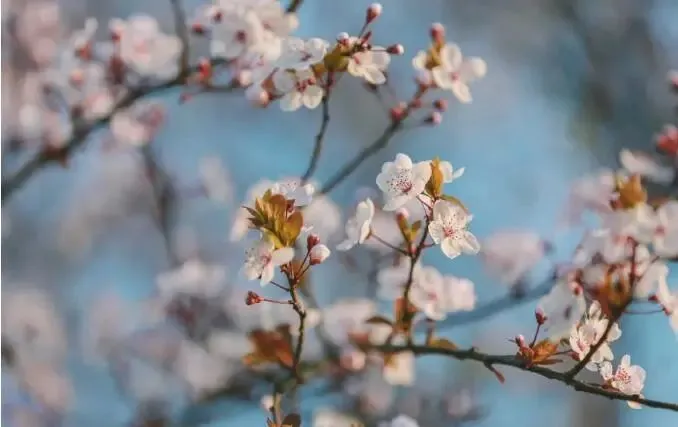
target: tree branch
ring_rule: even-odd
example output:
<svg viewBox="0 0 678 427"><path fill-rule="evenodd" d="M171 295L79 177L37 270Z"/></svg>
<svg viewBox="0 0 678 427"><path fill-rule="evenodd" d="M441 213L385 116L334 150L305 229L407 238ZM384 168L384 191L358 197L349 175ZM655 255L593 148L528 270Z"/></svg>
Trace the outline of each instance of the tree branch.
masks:
<svg viewBox="0 0 678 427"><path fill-rule="evenodd" d="M172 88L182 85L187 77L198 71L198 65L181 72L173 79L155 85L133 89L118 102L108 115L95 121L86 123L78 122L74 123L74 130L70 139L61 147L49 150L43 149L26 162L13 174L7 178L2 180L1 193L1 202L3 203L9 199L13 193L25 184L39 171L46 166L57 163L70 155L76 150L84 145L89 135L100 128L106 126L117 112L132 105L138 100L148 95L160 93ZM238 86L234 80L228 87L228 91L235 90ZM220 59L213 59L211 65L219 65L225 62Z"/></svg>
<svg viewBox="0 0 678 427"><path fill-rule="evenodd" d="M303 0L292 0L289 6L287 7L286 12L289 13L294 13L300 8L303 3Z"/></svg>
<svg viewBox="0 0 678 427"><path fill-rule="evenodd" d="M512 367L528 372L562 383L578 391L611 399L638 403L644 406L674 411L678 411L678 403L672 403L647 399L639 396L627 395L595 385L568 378L567 373L560 372L537 365L529 366L521 359L515 356L491 355L479 352L473 348L467 350L411 345L386 345L373 348L379 351L388 353L411 352L418 356L429 355L440 355L449 356L458 360L474 360L489 367L500 365Z"/></svg>
<svg viewBox="0 0 678 427"><path fill-rule="evenodd" d="M315 143L309 164L301 179L302 183L306 183L314 173L317 168L317 166L322 149L325 134L329 124L330 119L329 110L329 103L330 91L329 93L329 86L326 93L322 99L322 116L320 128L315 138Z"/></svg>

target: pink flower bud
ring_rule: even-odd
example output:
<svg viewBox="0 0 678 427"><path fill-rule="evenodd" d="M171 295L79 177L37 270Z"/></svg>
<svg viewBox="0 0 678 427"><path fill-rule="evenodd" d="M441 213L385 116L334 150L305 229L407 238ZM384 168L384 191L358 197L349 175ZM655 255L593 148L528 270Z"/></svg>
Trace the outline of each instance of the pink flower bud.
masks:
<svg viewBox="0 0 678 427"><path fill-rule="evenodd" d="M204 35L206 32L205 26L199 23L193 23L191 27L191 32L196 35Z"/></svg>
<svg viewBox="0 0 678 427"><path fill-rule="evenodd" d="M439 111L434 111L425 119L425 123L431 125L435 126L438 125L442 123L442 115Z"/></svg>
<svg viewBox="0 0 678 427"><path fill-rule="evenodd" d="M417 85L421 88L426 88L433 85L434 81L433 83L430 73L422 70L423 71L419 71L415 77L415 81Z"/></svg>
<svg viewBox="0 0 678 427"><path fill-rule="evenodd" d="M307 250L309 251L314 248L314 247L320 243L320 238L317 234L313 233L315 234L310 234L307 238Z"/></svg>
<svg viewBox="0 0 678 427"><path fill-rule="evenodd" d="M248 292L245 299L246 305L252 305L260 303L264 301L264 299L260 296L254 292L250 291L248 291Z"/></svg>
<svg viewBox="0 0 678 427"><path fill-rule="evenodd" d="M370 23L379 16L381 15L383 9L381 4L379 3L372 3L368 8L366 14L366 23Z"/></svg>
<svg viewBox="0 0 678 427"><path fill-rule="evenodd" d="M400 44L395 44L388 47L387 48L387 53L391 54L392 55L403 55L404 53L404 47Z"/></svg>
<svg viewBox="0 0 678 427"><path fill-rule="evenodd" d="M445 30L444 26L440 23L433 23L430 30L430 35L433 42L439 45L444 45L445 41Z"/></svg>
<svg viewBox="0 0 678 427"><path fill-rule="evenodd" d="M515 339L515 343L521 348L522 348L526 347L526 343L525 339L523 335L517 335Z"/></svg>
<svg viewBox="0 0 678 427"><path fill-rule="evenodd" d="M323 244L317 244L311 249L310 254L310 265L316 265L321 263L325 261L329 256L331 252L327 246Z"/></svg>
<svg viewBox="0 0 678 427"><path fill-rule="evenodd" d="M437 111L441 112L445 112L448 108L448 104L446 100L444 99L438 99L433 102L433 106Z"/></svg>
<svg viewBox="0 0 678 427"><path fill-rule="evenodd" d="M537 322L539 325L543 325L548 319L544 312L541 308L537 308L535 311L535 318Z"/></svg>
<svg viewBox="0 0 678 427"><path fill-rule="evenodd" d="M389 114L390 112L391 119L394 121L399 121L403 119L405 114L406 106L406 104L401 102L396 106L391 108Z"/></svg>

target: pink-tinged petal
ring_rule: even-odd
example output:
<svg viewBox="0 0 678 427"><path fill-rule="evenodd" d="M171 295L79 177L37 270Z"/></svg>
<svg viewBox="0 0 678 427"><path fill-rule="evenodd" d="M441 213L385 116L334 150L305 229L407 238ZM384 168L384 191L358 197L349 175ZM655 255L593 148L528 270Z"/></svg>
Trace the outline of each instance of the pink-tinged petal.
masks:
<svg viewBox="0 0 678 427"><path fill-rule="evenodd" d="M642 407L643 406L639 403L631 401L627 401L627 405L632 409L641 409ZM641 398L644 396L640 395Z"/></svg>
<svg viewBox="0 0 678 427"><path fill-rule="evenodd" d="M424 70L426 67L427 58L428 56L426 51L419 51L412 61L412 65L415 69L420 70Z"/></svg>
<svg viewBox="0 0 678 427"><path fill-rule="evenodd" d="M470 89L468 85L460 81L456 81L451 84L450 88L457 99L462 103L467 104L472 102L472 97L470 91Z"/></svg>
<svg viewBox="0 0 678 427"><path fill-rule="evenodd" d="M439 88L444 89L451 89L453 82L449 74L443 67L439 66L435 67L431 70L431 75L434 82Z"/></svg>
<svg viewBox="0 0 678 427"><path fill-rule="evenodd" d="M461 250L456 243L454 239L448 238L444 238L440 245L442 251L448 258L453 259L461 255Z"/></svg>
<svg viewBox="0 0 678 427"><path fill-rule="evenodd" d="M443 200L439 200L434 203L433 209L433 217L434 221L439 221L454 214L453 211L452 204Z"/></svg>
<svg viewBox="0 0 678 427"><path fill-rule="evenodd" d="M432 174L432 170L429 162L418 162L413 169L413 173L414 177L418 180L422 180L425 184L430 178Z"/></svg>
<svg viewBox="0 0 678 427"><path fill-rule="evenodd" d="M273 266L272 263L268 263L263 269L261 273L261 277L260 282L261 286L267 285L269 283L273 280L275 271Z"/></svg>
<svg viewBox="0 0 678 427"><path fill-rule="evenodd" d="M449 43L442 47L440 54L443 66L447 69L456 71L462 65L463 58L461 50L457 44Z"/></svg>
<svg viewBox="0 0 678 427"><path fill-rule="evenodd" d="M480 250L480 244L476 237L470 232L466 231L463 240L461 241L463 246L464 252L471 254L477 254Z"/></svg>
<svg viewBox="0 0 678 427"><path fill-rule="evenodd" d="M469 83L482 78L486 75L487 69L486 63L483 59L474 57L464 61L459 70L460 75L460 79L465 82Z"/></svg>
<svg viewBox="0 0 678 427"><path fill-rule="evenodd" d="M371 51L372 62L377 68L381 70L385 70L388 66L390 62L391 58L387 52L383 51Z"/></svg>
<svg viewBox="0 0 678 427"><path fill-rule="evenodd" d="M285 264L293 260L294 254L294 249L290 248L282 248L277 250L272 253L270 265L271 264L274 266L279 266Z"/></svg>
<svg viewBox="0 0 678 427"><path fill-rule="evenodd" d="M303 102L306 108L313 109L317 107L321 103L324 92L319 86L314 85L309 87L304 91Z"/></svg>
<svg viewBox="0 0 678 427"><path fill-rule="evenodd" d="M294 91L287 94L282 97L280 101L280 106L281 110L286 111L296 111L301 107L302 103L302 94L298 92Z"/></svg>
<svg viewBox="0 0 678 427"><path fill-rule="evenodd" d="M368 67L363 70L363 76L367 82L373 84L378 85L386 83L386 77L382 71L375 67Z"/></svg>
<svg viewBox="0 0 678 427"><path fill-rule="evenodd" d="M443 226L440 222L431 222L428 227L429 234L435 243L438 244L444 239L445 235L444 231Z"/></svg>

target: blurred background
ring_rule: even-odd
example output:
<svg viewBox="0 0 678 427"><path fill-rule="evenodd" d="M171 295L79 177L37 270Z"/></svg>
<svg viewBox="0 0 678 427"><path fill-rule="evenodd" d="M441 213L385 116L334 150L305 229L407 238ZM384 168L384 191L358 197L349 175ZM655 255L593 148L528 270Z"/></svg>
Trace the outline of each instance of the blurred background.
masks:
<svg viewBox="0 0 678 427"><path fill-rule="evenodd" d="M158 294L158 284L180 280L170 274L186 260L202 260L201 280L220 282L219 295L177 308L178 315L199 314L199 319L230 333L225 346L235 353L246 344L246 326L280 315L243 304L245 292L260 287L238 274L249 240L233 243L228 239L235 213L252 185L260 180L299 176L306 168L320 120L320 110L283 113L274 104L264 109L252 106L240 92L202 94L180 104L180 87L149 98L162 103L165 120L146 149L109 149L113 137L105 127L90 135L84 148L70 157L67 167L49 166L2 204L3 422L9 426L264 425L266 414L258 402L271 388L240 374L241 368L232 356L217 367L209 354L180 350L188 337L156 321L170 303ZM672 0L496 0L474 1L455 0L387 1L373 30L375 44L402 43L407 52L390 63L389 85L399 100L409 99L414 90L411 57L429 44L429 23L443 22L449 39L458 43L466 54L486 59L488 76L473 86L473 104L452 103L441 125L405 131L333 190L322 215L330 248L342 238L343 222L366 187L373 188L382 163L401 151L420 161L438 156L467 172L449 188L474 214L472 230L481 240L500 229L531 229L555 244L555 259L566 260L579 233L558 227L572 181L603 166L616 167L620 148L651 149L653 135L673 119L675 99L667 88L666 72L678 66L678 3ZM507 382L500 385L488 371L474 364L428 357L417 361L417 380L413 388L387 388L368 379L352 387L383 401L357 406L354 398L322 382L309 384L299 393L300 410L306 423L321 407L362 416L370 423L404 412L419 417L422 426L472 425L483 426L678 426L677 414L653 409L631 410L625 404L579 393L529 374L505 369ZM16 129L22 105L31 102L30 75L41 66L25 52L39 39L63 40L89 17L98 18L103 36L108 19L143 11L157 18L165 31L172 32L173 15L168 0L131 1L66 0L56 3L44 0L5 0L2 4L2 179L36 151ZM314 180L322 184L346 161L380 134L389 122L380 102L357 81L345 79L330 101L331 120ZM663 316L631 316L622 323L623 336L614 346L616 356L628 352L648 372L644 395L669 402L678 401L678 342ZM461 345L477 345L499 355L513 350L507 338L532 334L534 303L527 303L482 321L442 332ZM369 297L375 291L370 259L344 259L338 254L312 274L312 283L322 308L341 298ZM299 10L299 36L332 39L341 31L355 32L361 27L367 3L359 0L306 0ZM479 303L507 293L507 288L486 274L478 257L463 257L451 262L431 251L424 260L445 273L469 278L475 282ZM3 337L30 323L59 357L18 368ZM223 167L217 198L200 196L206 168ZM191 386L221 376L227 386L206 398L196 398ZM148 177L149 159L172 186L161 205L156 204L156 176ZM179 355L172 366L148 362L147 353L168 351ZM192 43L193 62L206 53L203 43ZM201 3L191 0L184 3L188 17ZM534 284L548 272L535 271Z"/></svg>

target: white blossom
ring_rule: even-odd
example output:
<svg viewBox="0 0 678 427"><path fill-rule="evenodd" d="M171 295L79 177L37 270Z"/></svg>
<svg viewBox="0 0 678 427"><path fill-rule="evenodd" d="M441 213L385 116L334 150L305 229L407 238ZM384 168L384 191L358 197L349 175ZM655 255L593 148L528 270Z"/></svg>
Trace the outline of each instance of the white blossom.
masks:
<svg viewBox="0 0 678 427"><path fill-rule="evenodd" d="M447 306L449 312L466 311L470 311L474 309L476 301L476 296L473 282L465 278L460 278L453 276L445 276L443 279L444 285L447 289Z"/></svg>
<svg viewBox="0 0 678 427"><path fill-rule="evenodd" d="M376 304L372 301L368 299L342 299L322 309L322 314L324 330L333 343L342 346L348 344L350 335L353 334L365 333L369 330L369 326L364 322L376 313Z"/></svg>
<svg viewBox="0 0 678 427"><path fill-rule="evenodd" d="M246 257L243 271L248 280L254 280L260 277L260 282L262 286L270 283L274 276L275 272L275 268L291 261L294 256L294 250L290 248L275 249L274 244L266 240L261 240L246 252Z"/></svg>
<svg viewBox="0 0 678 427"><path fill-rule="evenodd" d="M577 355L579 360L583 359L597 343L601 340L608 325L609 320L603 315L599 304L595 302L590 305L587 316L578 324L574 325L570 333L569 343L572 349ZM613 360L613 353L608 343L618 340L621 335L621 331L616 322L611 328L605 340L591 358L585 367L589 370L596 371L601 363Z"/></svg>
<svg viewBox="0 0 678 427"><path fill-rule="evenodd" d="M140 147L145 145L152 141L164 120L164 107L160 104L156 102L139 102L128 108L116 112L113 116L110 123L110 130L116 141L135 147Z"/></svg>
<svg viewBox="0 0 678 427"><path fill-rule="evenodd" d="M165 34L160 29L157 22L153 17L142 14L130 16L127 20L112 19L109 24L110 29L117 37L117 52L122 60L130 69L141 77L147 77L161 79L167 79L175 76L178 72L178 60L181 49L181 42L177 36Z"/></svg>
<svg viewBox="0 0 678 427"><path fill-rule="evenodd" d="M417 197L423 192L432 172L430 162L426 161L413 164L409 156L401 153L397 154L394 162L385 162L376 180L377 185L384 194L385 200L384 210L391 211L398 209L410 200Z"/></svg>
<svg viewBox="0 0 678 427"><path fill-rule="evenodd" d="M371 228L371 223L375 213L375 208L371 199L368 198L357 205L355 214L347 222L345 228L347 238L337 246L337 250L346 251L352 248L353 246L364 243L369 236Z"/></svg>
<svg viewBox="0 0 678 427"><path fill-rule="evenodd" d="M361 50L353 54L349 59L347 70L351 75L361 78L369 83L378 85L386 82L386 77L384 73L390 62L390 56L383 47L374 46L371 50Z"/></svg>
<svg viewBox="0 0 678 427"><path fill-rule="evenodd" d="M568 223L574 223L578 222L585 211L592 211L596 213L605 213L611 211L610 203L615 189L615 175L613 171L605 169L596 174L584 177L576 181L571 187L567 209L566 219Z"/></svg>
<svg viewBox="0 0 678 427"><path fill-rule="evenodd" d="M666 278L659 283L656 295L657 301L662 307L669 318L669 322L671 327L676 334L678 334L678 292L672 292L667 283Z"/></svg>
<svg viewBox="0 0 678 427"><path fill-rule="evenodd" d="M330 255L331 253L330 249L324 244L318 244L313 247L310 252L309 256L309 260L312 265L323 263Z"/></svg>
<svg viewBox="0 0 678 427"><path fill-rule="evenodd" d="M407 386L413 384L415 379L415 355L411 352L401 352L390 356L384 366L383 371L384 378L386 382L392 385Z"/></svg>
<svg viewBox="0 0 678 427"><path fill-rule="evenodd" d="M614 373L611 362L604 362L601 366L599 371L604 380L610 384L610 386L621 393L629 395L640 395L644 386L646 375L646 371L641 367L637 365L631 365L631 359L629 355L624 355ZM629 406L633 408L638 408L639 406L632 402L628 402Z"/></svg>
<svg viewBox="0 0 678 427"><path fill-rule="evenodd" d="M573 324L581 318L586 309L586 302L582 288L567 275L564 277L559 278L553 288L539 301L538 306L548 318L544 326L547 333L555 339L562 337L570 331Z"/></svg>
<svg viewBox="0 0 678 427"><path fill-rule="evenodd" d="M658 183L668 184L673 181L675 174L675 170L671 167L662 165L646 153L624 149L620 153L620 161L625 170L630 174L636 175L640 175Z"/></svg>
<svg viewBox="0 0 678 427"><path fill-rule="evenodd" d="M338 205L330 198L326 196L313 197L312 202L306 206L303 212L304 222L307 226L311 227L314 233L318 235L322 241L326 241L335 236L342 225L342 214Z"/></svg>
<svg viewBox="0 0 678 427"><path fill-rule="evenodd" d="M384 422L379 424L379 427L419 427L418 422L414 419L406 415L400 415L395 418L389 422Z"/></svg>
<svg viewBox="0 0 678 427"><path fill-rule="evenodd" d="M209 199L223 203L231 202L233 194L233 185L227 172L220 159L216 157L205 157L200 161L199 170L203 188Z"/></svg>
<svg viewBox="0 0 678 427"><path fill-rule="evenodd" d="M180 348L178 355L174 363L174 370L190 387L194 397L198 398L205 394L225 386L234 373L234 365L227 364L221 359L209 353L204 349L193 342L183 341Z"/></svg>
<svg viewBox="0 0 678 427"><path fill-rule="evenodd" d="M248 10L244 10L239 13L229 13L222 15L221 19L213 26L211 31L210 50L212 56L219 58L232 59L236 58L244 54L254 46L260 43L264 36L264 28L260 20L254 11Z"/></svg>
<svg viewBox="0 0 678 427"><path fill-rule="evenodd" d="M359 427L363 424L357 419L348 415L328 409L319 409L314 412L313 417L312 427Z"/></svg>
<svg viewBox="0 0 678 427"><path fill-rule="evenodd" d="M294 37L287 37L282 43L281 54L275 64L282 69L302 71L307 71L309 67L323 60L329 46L328 42L319 38L312 38L308 40L304 40Z"/></svg>
<svg viewBox="0 0 678 427"><path fill-rule="evenodd" d="M433 218L428 227L429 233L436 244L440 245L442 251L448 258L453 259L463 253L470 254L474 254L478 253L480 249L480 245L475 236L467 230L468 225L472 218L463 208L455 204L443 200L435 201L433 208Z"/></svg>
<svg viewBox="0 0 678 427"><path fill-rule="evenodd" d="M324 94L324 89L318 83L313 72L309 69L303 69L295 71L290 71L282 69L273 74L273 81L277 90L284 94L280 101L280 108L284 111L297 111L302 105L309 109L313 109L320 105Z"/></svg>
<svg viewBox="0 0 678 427"><path fill-rule="evenodd" d="M156 279L158 288L162 296L171 297L175 295L191 295L209 298L213 298L219 295L224 288L225 270L223 267L216 265L209 265L198 259L190 259L174 270L160 274Z"/></svg>
<svg viewBox="0 0 678 427"><path fill-rule="evenodd" d="M472 101L472 98L468 84L485 76L487 69L485 61L479 58L464 58L458 45L449 43L441 48L440 53L441 65L433 68L431 73L436 85L443 89L451 90L458 99L463 103L468 103Z"/></svg>

